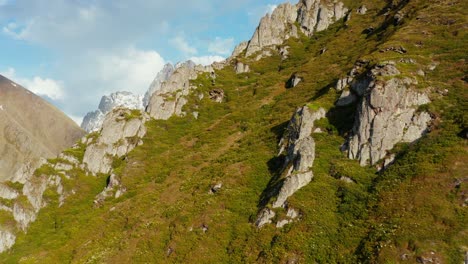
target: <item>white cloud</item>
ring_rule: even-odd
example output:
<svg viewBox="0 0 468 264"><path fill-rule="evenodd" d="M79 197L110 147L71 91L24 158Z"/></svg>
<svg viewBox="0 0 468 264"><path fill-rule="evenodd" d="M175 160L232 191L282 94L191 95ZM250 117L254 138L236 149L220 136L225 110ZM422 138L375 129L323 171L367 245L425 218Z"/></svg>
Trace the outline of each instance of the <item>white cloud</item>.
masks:
<svg viewBox="0 0 468 264"><path fill-rule="evenodd" d="M196 48L189 45L187 41L181 36L178 36L170 40L170 43L174 45L178 50L187 55L193 55L198 53L196 52L198 52Z"/></svg>
<svg viewBox="0 0 468 264"><path fill-rule="evenodd" d="M210 65L214 62L220 62L225 60L225 58L220 56L202 56L198 57L192 57L188 60L191 60L197 64L200 64L206 66L206 65Z"/></svg>
<svg viewBox="0 0 468 264"><path fill-rule="evenodd" d="M15 82L21 85L37 95L42 96L46 96L54 100L59 100L63 99L65 95L62 82L47 78L43 78L38 76L33 77L32 79L24 78L17 76L14 68L8 68L7 71L0 73Z"/></svg>
<svg viewBox="0 0 468 264"><path fill-rule="evenodd" d="M2 28L2 29L5 34L10 36L16 39L25 39L25 38L27 34L27 27L22 27L16 23L12 22L11 22Z"/></svg>
<svg viewBox="0 0 468 264"><path fill-rule="evenodd" d="M216 37L213 41L209 43L208 47L208 51L212 53L223 55L228 55L232 52L234 45L234 40L233 38L229 38L225 39L218 37Z"/></svg>
<svg viewBox="0 0 468 264"><path fill-rule="evenodd" d="M129 91L138 94L143 94L148 88L150 84L156 75L163 67L165 63L164 59L156 51L150 50L139 50L133 47L131 47L123 51L105 55L98 55L97 60L97 70L98 76L95 77L103 84L107 86L101 88L106 89L106 93L117 91Z"/></svg>

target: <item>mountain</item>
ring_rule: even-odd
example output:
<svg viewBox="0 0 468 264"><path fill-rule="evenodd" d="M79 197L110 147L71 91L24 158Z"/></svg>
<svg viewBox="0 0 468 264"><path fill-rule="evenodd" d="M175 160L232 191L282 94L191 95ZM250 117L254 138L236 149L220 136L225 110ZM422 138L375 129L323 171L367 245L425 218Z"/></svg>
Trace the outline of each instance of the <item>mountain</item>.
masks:
<svg viewBox="0 0 468 264"><path fill-rule="evenodd" d="M101 128L103 122L106 114L112 110L119 107L124 107L130 109L138 109L143 110L143 100L142 96L132 94L131 92L122 91L103 96L101 100L97 110L92 112L89 112L84 118L80 127L88 132L92 132L97 131Z"/></svg>
<svg viewBox="0 0 468 264"><path fill-rule="evenodd" d="M49 159L26 183L6 183L0 209L0 259L6 263L363 263L467 263L468 170L467 124L466 25L467 9L462 1L353 1L301 0L296 6L286 2L261 20L251 39L238 45L226 61L205 67L184 62L159 73L148 93L146 111L116 108L108 113L100 129L87 135L55 159Z"/></svg>
<svg viewBox="0 0 468 264"><path fill-rule="evenodd" d="M29 170L34 170L41 162L41 158L53 158L66 148L74 144L85 133L73 121L64 114L44 100L12 81L0 75L0 151L1 155L0 166L0 182L8 180L24 181L23 177L25 172Z"/></svg>

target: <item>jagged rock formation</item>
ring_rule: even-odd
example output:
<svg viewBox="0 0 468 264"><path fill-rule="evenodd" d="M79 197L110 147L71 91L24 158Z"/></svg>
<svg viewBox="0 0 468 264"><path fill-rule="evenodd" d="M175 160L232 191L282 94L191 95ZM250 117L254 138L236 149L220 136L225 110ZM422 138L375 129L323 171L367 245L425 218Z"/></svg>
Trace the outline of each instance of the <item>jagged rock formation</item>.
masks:
<svg viewBox="0 0 468 264"><path fill-rule="evenodd" d="M214 76L214 67L197 65L191 61L187 61L187 62L176 65L174 72L165 81L160 84L160 88L154 92L151 96L147 107L147 111L151 117L157 119L168 120L172 115L183 116L187 113L182 112L182 107L189 101L185 98L194 87L190 85L190 81L197 78L198 74L206 72L211 73L212 79Z"/></svg>
<svg viewBox="0 0 468 264"><path fill-rule="evenodd" d="M429 98L426 93L415 91L414 85L418 82L414 79L406 77L396 77L395 75L400 74L393 62L375 66L364 78L351 82L351 88L354 93L361 98L357 111L356 120L352 131L352 135L349 139L348 154L349 158L354 159L358 159L362 165L370 164L374 165L380 160L386 157L388 151L392 149L398 142L412 142L418 139L427 132L431 117L427 112L421 112L417 111L418 106L429 103Z"/></svg>
<svg viewBox="0 0 468 264"><path fill-rule="evenodd" d="M110 173L112 162L114 157L122 157L138 145L142 144L141 139L146 133L145 122L149 119L146 113L137 112L137 117L130 109L118 108L109 113L103 123L102 129L98 138L87 143L88 146L84 154L83 163L92 174L103 173Z"/></svg>
<svg viewBox="0 0 468 264"><path fill-rule="evenodd" d="M237 62L235 66L235 68L236 74L247 73L251 70L250 69L249 65L247 65L241 62Z"/></svg>
<svg viewBox="0 0 468 264"><path fill-rule="evenodd" d="M315 121L325 117L326 113L325 109L321 108L315 111L311 110L307 105L297 109L290 121L286 132L279 144L280 148L279 155L286 151L286 155L282 171L287 173L281 187L277 199L272 203L272 208L285 207L288 211L288 218L278 221L276 225L279 229L289 223L299 215L293 208L288 208L287 203L287 199L300 189L310 183L313 177L312 167L315 157L315 143L312 137ZM260 211L255 225L259 228L266 224L270 224L275 216L275 212L271 209L265 208Z"/></svg>
<svg viewBox="0 0 468 264"><path fill-rule="evenodd" d="M122 107L130 109L136 109L143 110L143 100L142 96L132 94L131 92L119 92L113 93L107 96L102 97L97 111L89 112L84 118L81 127L88 132L98 131L101 127L104 121L106 114L118 107ZM154 86L152 85L150 89Z"/></svg>
<svg viewBox="0 0 468 264"><path fill-rule="evenodd" d="M249 43L248 41L243 41L245 42L242 42L235 47L233 52L232 53L231 57L236 57L240 55L247 47Z"/></svg>
<svg viewBox="0 0 468 264"><path fill-rule="evenodd" d="M150 86L148 90L145 94L143 100L143 104L145 108L148 106L151 97L155 91L159 90L164 82L168 80L175 70L175 68L171 63L167 63L159 73L158 71L158 73L153 81Z"/></svg>
<svg viewBox="0 0 468 264"><path fill-rule="evenodd" d="M304 106L296 111L290 121L286 134L280 142L280 155L286 150L286 156L283 168L287 171L286 177L276 200L273 204L273 208L284 206L287 199L298 190L308 184L311 180L313 176L312 168L315 157L315 143L312 137L312 133L314 130L314 123L315 121L325 117L326 112L322 107L316 111L312 111L308 106Z"/></svg>
<svg viewBox="0 0 468 264"><path fill-rule="evenodd" d="M248 45L243 44L238 46L232 56L237 56L243 52L245 47L247 57L262 50L266 47L270 47L280 45L287 39L291 37L299 37L298 29L295 23L298 23L302 32L308 36L312 36L316 32L327 29L329 25L344 17L348 11L342 2L335 2L320 0L301 0L296 6L289 3L285 3L280 5L274 10L272 14L268 14L261 19L260 23L248 44ZM266 56L262 55L260 58Z"/></svg>
<svg viewBox="0 0 468 264"><path fill-rule="evenodd" d="M0 75L0 182L12 180L24 182L25 175L32 172L43 163L43 158L50 158L56 156L60 151L74 144L84 133L73 121L64 114L41 98L35 95L7 78Z"/></svg>

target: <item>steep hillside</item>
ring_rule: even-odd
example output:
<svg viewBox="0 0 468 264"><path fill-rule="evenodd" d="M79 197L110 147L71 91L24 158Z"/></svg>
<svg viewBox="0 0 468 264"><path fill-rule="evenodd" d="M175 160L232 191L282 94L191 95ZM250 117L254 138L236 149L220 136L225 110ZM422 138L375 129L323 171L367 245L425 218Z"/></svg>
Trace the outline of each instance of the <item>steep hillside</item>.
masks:
<svg viewBox="0 0 468 264"><path fill-rule="evenodd" d="M7 78L0 75L0 182L13 179L24 181L23 177L24 173L32 168L37 168L40 158L53 158L66 148L74 144L84 133L73 121L64 114L44 100L25 89Z"/></svg>
<svg viewBox="0 0 468 264"><path fill-rule="evenodd" d="M468 255L467 215L467 116L468 110L466 50L467 7L463 1L347 1L339 2L303 0L298 5L282 4L274 14L263 19L250 42L241 44L226 62L208 67L197 67L188 62L179 66L159 84L148 102L148 113L118 109L108 115L101 131L89 135L67 153L77 159L67 170L58 171L55 166L65 160L52 160L34 174L37 179L61 178L65 198L61 199L51 184L39 195L48 206L43 207L25 233L18 232L15 245L0 255L4 263L359 263L464 263ZM6 216L1 226L12 223Z"/></svg>

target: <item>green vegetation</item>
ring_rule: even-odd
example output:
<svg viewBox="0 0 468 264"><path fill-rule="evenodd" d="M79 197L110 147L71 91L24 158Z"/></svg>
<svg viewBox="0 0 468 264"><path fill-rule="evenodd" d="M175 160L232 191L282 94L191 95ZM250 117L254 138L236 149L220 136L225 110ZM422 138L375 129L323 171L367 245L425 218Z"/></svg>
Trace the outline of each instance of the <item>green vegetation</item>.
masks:
<svg viewBox="0 0 468 264"><path fill-rule="evenodd" d="M205 73L192 83L199 88L190 95L184 112L200 112L197 120L191 115L147 122L148 133L143 139L144 143L123 159L114 159L114 171L128 190L121 198L106 200L100 208L93 205L94 198L104 188L108 175L86 176L82 170L73 170L70 180L63 179L67 190L75 190L60 208L53 193L48 193L49 206L42 210L26 234L21 234L13 248L0 256L4 263L281 263L295 259L302 263L400 263L404 254L413 264L418 256L425 256L431 252L445 263L461 263L463 251L468 244L466 233L467 213L466 200L467 150L466 139L457 136L467 125L466 63L466 33L462 30L466 11L445 1L403 1L399 7L407 16L402 24L394 26L392 16L399 10L392 10L389 16L376 15L387 6L387 1L362 1L369 7L368 16L355 15L348 23L340 21L329 29L310 38L288 39L291 56L285 62L277 55L255 62L248 58L243 60L253 69L250 73L236 75L231 66L216 72L218 78L214 82ZM354 122L355 106L337 108L333 106L339 95L333 88L338 78L346 75L359 58L369 59L371 66L386 60L394 60L404 76L416 76L416 71L435 61L441 64L418 80L423 88L433 87L432 103L421 107L419 111L430 111L435 118L430 133L418 142L398 145L393 151L397 156L396 162L381 174L373 167L360 167L357 161L350 160L339 150ZM313 181L289 199L289 205L301 213L300 219L279 230L271 224L257 230L253 224L259 211L269 200L279 180L284 157L277 157L278 144L294 111L303 104L314 110L324 106L329 112L328 117L315 122L326 133L314 134L316 153ZM206 94L213 88L223 89L228 99L223 103L212 102ZM297 71L305 79L294 89L285 89L285 82ZM403 45L408 53L379 52L384 47ZM406 58L413 58L418 65L404 66L399 61ZM220 182L224 186L214 194L209 193L210 187ZM83 148L67 151L77 157L82 157ZM37 174L52 173L50 166L43 166ZM373 34L360 33L370 26L377 28ZM446 96L438 94L436 88L450 90ZM275 217L280 220L287 212L280 209ZM445 19L456 19L450 26L442 23ZM359 3L347 1L348 6L357 7ZM320 54L322 47L327 47L327 52ZM429 39L421 29L430 33Z"/></svg>

